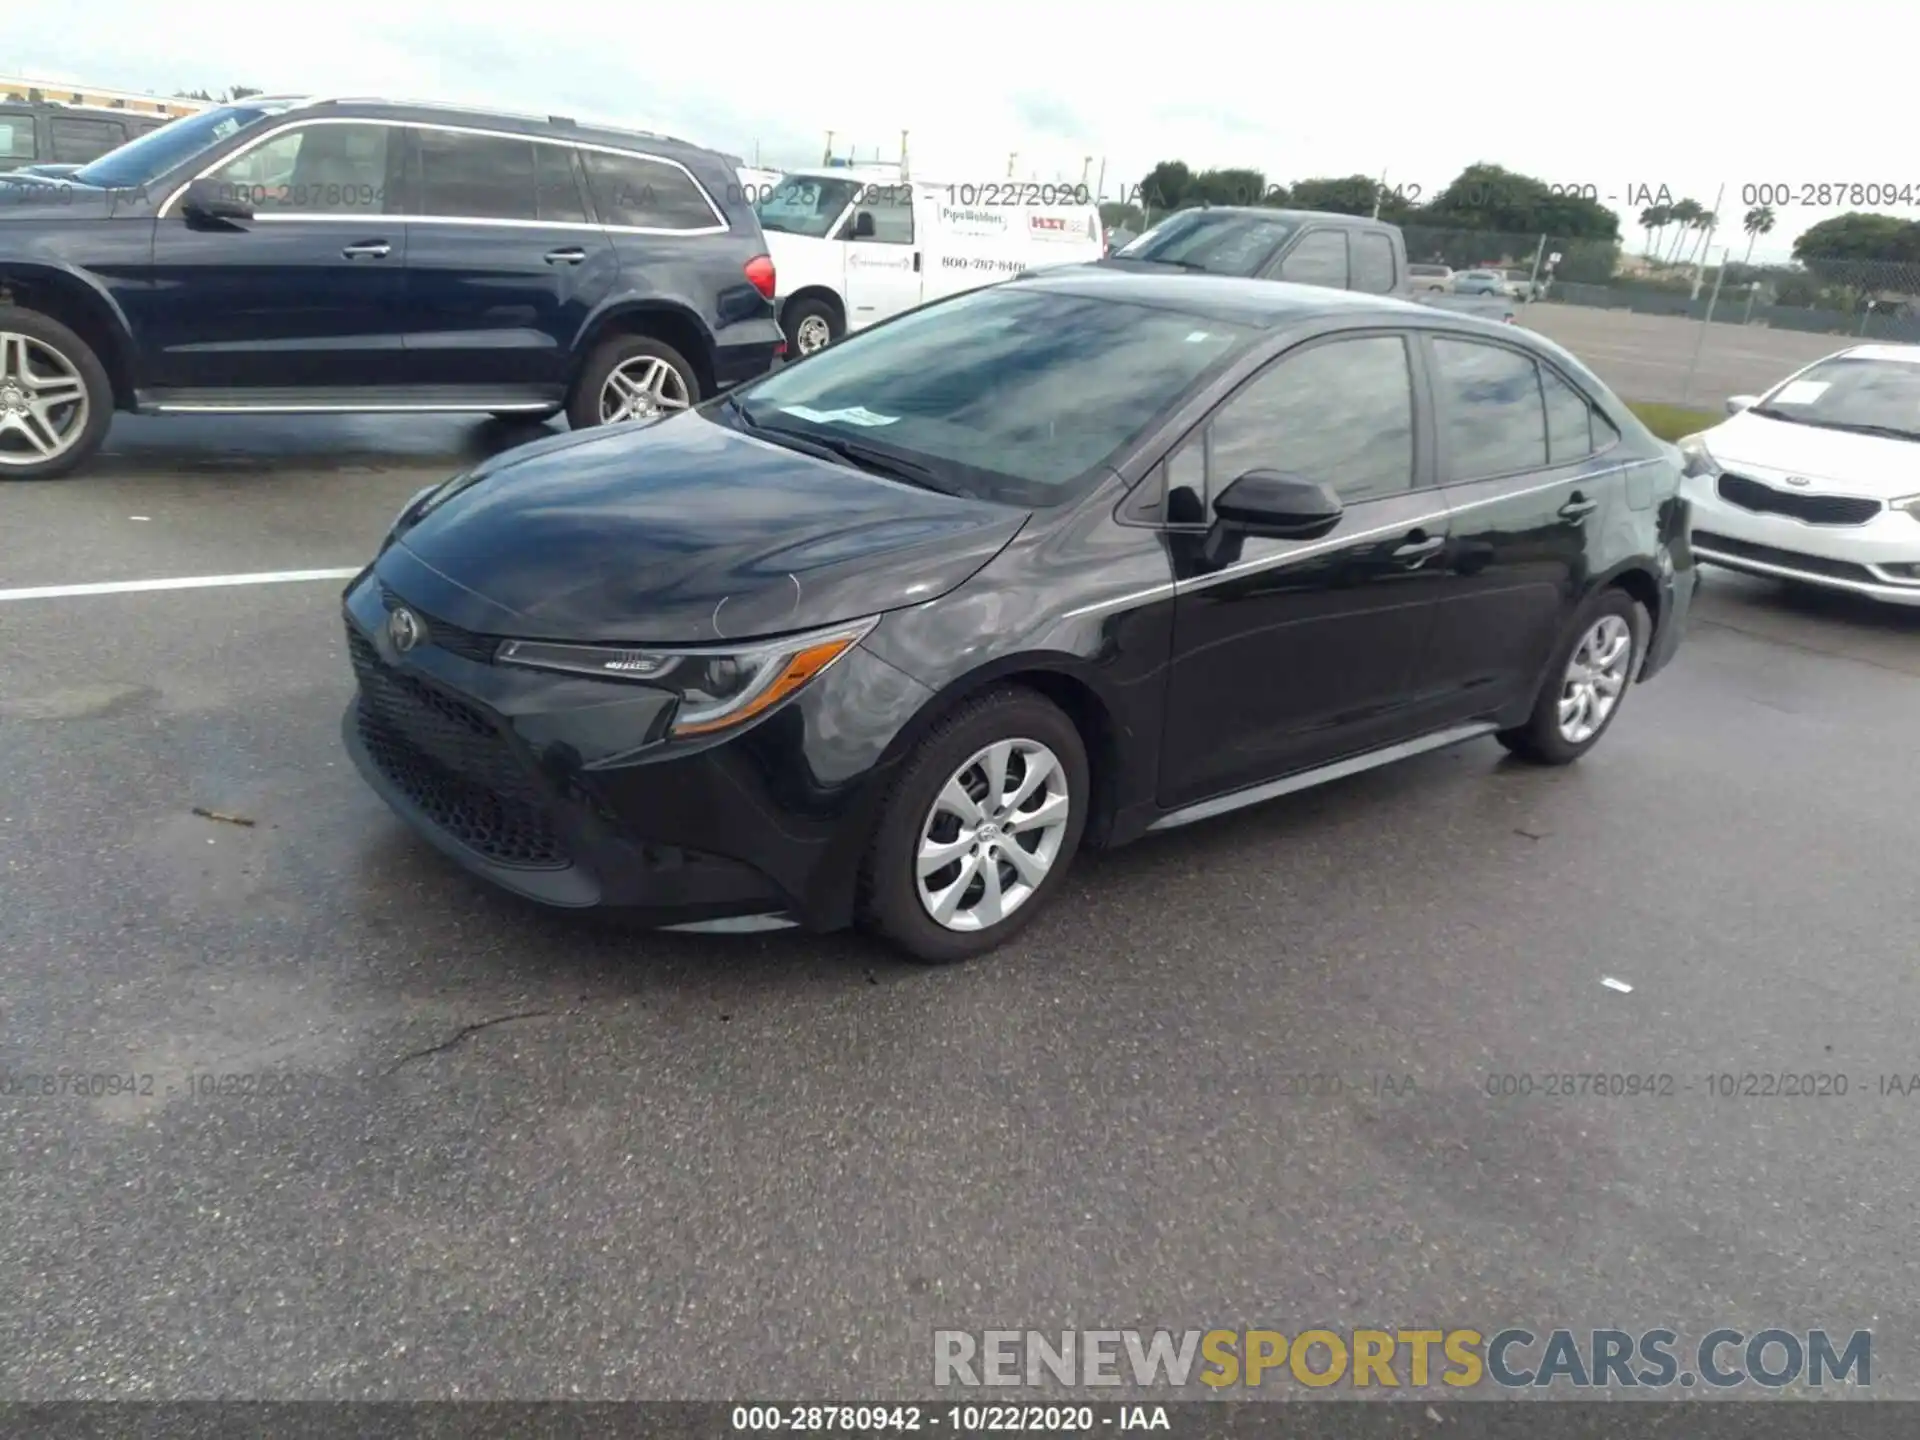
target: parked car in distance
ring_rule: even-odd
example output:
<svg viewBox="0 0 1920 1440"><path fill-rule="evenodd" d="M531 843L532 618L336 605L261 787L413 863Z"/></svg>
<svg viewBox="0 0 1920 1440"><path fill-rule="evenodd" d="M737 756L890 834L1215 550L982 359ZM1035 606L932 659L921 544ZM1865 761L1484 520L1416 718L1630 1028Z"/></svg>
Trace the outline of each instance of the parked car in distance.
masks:
<svg viewBox="0 0 1920 1440"><path fill-rule="evenodd" d="M357 694L343 718L344 741L363 777L428 841L473 872L517 894L560 906L630 905L663 925L868 925L923 962L957 961L1014 936L1055 892L1081 846L1110 847L1412 755L1488 735L1530 760L1563 765L1597 744L1633 683L1656 675L1678 646L1694 583L1679 459L1569 354L1535 335L1399 301L1298 285L1087 265L1045 272L927 305L658 424L537 441L415 496L343 600Z"/></svg>
<svg viewBox="0 0 1920 1440"><path fill-rule="evenodd" d="M0 478L45 478L71 472L100 444L113 413L469 412L543 419L563 412L577 428L678 410L768 369L784 345L773 310L775 270L730 158L665 137L478 111L386 102L257 97L176 120L57 180L0 177L0 393L12 397L0 428Z"/></svg>
<svg viewBox="0 0 1920 1440"><path fill-rule="evenodd" d="M1383 295L1407 295L1412 291L1403 235L1396 225L1337 213L1240 206L1205 206L1178 211L1108 257L1108 265L1137 271L1144 267L1169 268L1190 273L1275 280Z"/></svg>
<svg viewBox="0 0 1920 1440"><path fill-rule="evenodd" d="M1453 271L1447 266L1438 264L1410 263L1408 269L1410 288L1417 292L1422 291L1446 293L1452 289Z"/></svg>
<svg viewBox="0 0 1920 1440"><path fill-rule="evenodd" d="M1452 279L1452 290L1454 294L1512 296L1513 292L1510 282L1501 271L1486 269L1473 269L1454 272Z"/></svg>
<svg viewBox="0 0 1920 1440"><path fill-rule="evenodd" d="M1686 489L1694 514L1693 550L1702 562L1805 586L1844 591L1900 605L1920 605L1920 345L1866 344L1839 351L1795 373L1761 396L1740 395L1728 400L1729 419L1680 443L1687 460Z"/></svg>
<svg viewBox="0 0 1920 1440"><path fill-rule="evenodd" d="M35 169L83 165L144 134L168 125L173 117L114 108L77 106L43 101L0 101L0 173L23 168Z"/></svg>
<svg viewBox="0 0 1920 1440"><path fill-rule="evenodd" d="M784 332L795 355L809 355L842 337L944 296L998 283L1031 269L1098 259L1106 250L1098 213L1085 186L1009 182L1001 187L901 179L896 167L847 167L789 172L757 209L780 280L778 299Z"/></svg>

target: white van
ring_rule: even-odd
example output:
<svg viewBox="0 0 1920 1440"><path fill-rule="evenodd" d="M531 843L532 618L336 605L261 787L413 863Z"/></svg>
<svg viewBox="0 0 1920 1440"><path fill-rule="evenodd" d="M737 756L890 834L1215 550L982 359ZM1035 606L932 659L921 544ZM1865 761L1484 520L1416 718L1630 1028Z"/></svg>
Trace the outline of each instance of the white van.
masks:
<svg viewBox="0 0 1920 1440"><path fill-rule="evenodd" d="M1031 182L953 185L901 180L895 171L847 167L787 173L773 193L757 208L776 273L776 297L792 354L808 355L841 337L935 299L1009 279L1026 270L1097 260L1104 255L1103 227L1085 186Z"/></svg>

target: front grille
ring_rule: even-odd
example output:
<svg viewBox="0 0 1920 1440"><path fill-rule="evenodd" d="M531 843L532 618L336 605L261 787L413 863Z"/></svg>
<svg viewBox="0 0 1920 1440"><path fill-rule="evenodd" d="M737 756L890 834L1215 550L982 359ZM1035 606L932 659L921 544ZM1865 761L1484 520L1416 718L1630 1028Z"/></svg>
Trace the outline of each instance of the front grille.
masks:
<svg viewBox="0 0 1920 1440"><path fill-rule="evenodd" d="M1691 538L1694 549L1714 551L1732 558L1739 558L1833 578L1881 584L1874 573L1865 566L1748 542L1705 531L1694 531Z"/></svg>
<svg viewBox="0 0 1920 1440"><path fill-rule="evenodd" d="M1880 512L1882 504L1879 500L1859 497L1798 493L1780 490L1743 475L1723 472L1718 481L1718 492L1721 498L1750 511L1786 516L1817 525L1847 526L1864 524Z"/></svg>
<svg viewBox="0 0 1920 1440"><path fill-rule="evenodd" d="M350 622L347 629L350 658L360 689L356 720L359 735L379 772L443 830L480 855L502 866L527 869L564 869L571 860L547 820L539 791L493 723L478 709L415 676L392 669L382 662L370 641Z"/></svg>
<svg viewBox="0 0 1920 1440"><path fill-rule="evenodd" d="M405 604L424 622L427 643L462 657L482 663L490 663L500 643L500 638L466 630L431 616L405 601L385 585L379 586L381 602L389 613Z"/></svg>

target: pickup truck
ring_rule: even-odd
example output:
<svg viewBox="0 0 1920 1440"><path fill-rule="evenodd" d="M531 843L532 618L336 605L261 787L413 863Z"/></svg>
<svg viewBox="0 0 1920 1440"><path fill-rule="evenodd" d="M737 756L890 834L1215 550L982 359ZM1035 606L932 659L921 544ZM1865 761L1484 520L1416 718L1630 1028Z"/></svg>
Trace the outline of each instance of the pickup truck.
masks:
<svg viewBox="0 0 1920 1440"><path fill-rule="evenodd" d="M1267 279L1387 295L1438 308L1511 323L1516 316L1511 295L1454 293L1433 289L1431 275L1414 275L1407 259L1404 236L1397 226L1371 218L1325 212L1230 206L1205 206L1177 212L1097 264L1128 269L1170 266L1192 272Z"/></svg>

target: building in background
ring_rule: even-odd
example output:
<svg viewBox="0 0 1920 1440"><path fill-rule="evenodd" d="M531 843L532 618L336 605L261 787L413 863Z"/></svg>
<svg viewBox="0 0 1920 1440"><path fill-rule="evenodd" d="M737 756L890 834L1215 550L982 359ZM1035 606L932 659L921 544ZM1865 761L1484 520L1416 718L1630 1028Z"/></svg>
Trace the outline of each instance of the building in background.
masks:
<svg viewBox="0 0 1920 1440"><path fill-rule="evenodd" d="M0 76L0 100L15 102L40 101L94 108L117 109L175 117L193 114L209 107L206 101L82 86L66 81Z"/></svg>

